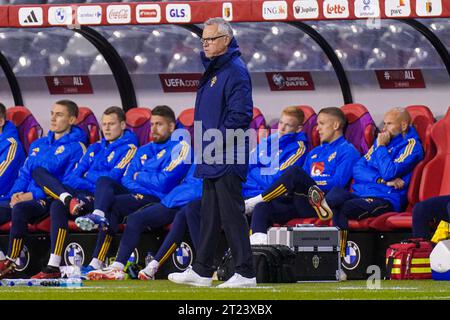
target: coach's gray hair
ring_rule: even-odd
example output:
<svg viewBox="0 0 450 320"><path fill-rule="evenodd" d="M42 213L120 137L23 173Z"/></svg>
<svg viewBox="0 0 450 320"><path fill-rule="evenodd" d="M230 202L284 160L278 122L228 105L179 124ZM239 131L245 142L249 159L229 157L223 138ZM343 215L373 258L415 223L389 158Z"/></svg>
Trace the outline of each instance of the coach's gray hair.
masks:
<svg viewBox="0 0 450 320"><path fill-rule="evenodd" d="M214 17L216 18L211 18L207 20L204 24L205 26L210 25L217 25L218 27L218 31L227 35L231 38L233 37L233 30L231 26L227 21L220 17Z"/></svg>

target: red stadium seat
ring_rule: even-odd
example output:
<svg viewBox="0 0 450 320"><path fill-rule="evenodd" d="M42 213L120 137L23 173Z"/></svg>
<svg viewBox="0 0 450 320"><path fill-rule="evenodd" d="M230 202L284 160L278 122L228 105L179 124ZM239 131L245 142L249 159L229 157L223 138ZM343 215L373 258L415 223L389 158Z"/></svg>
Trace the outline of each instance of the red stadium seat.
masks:
<svg viewBox="0 0 450 320"><path fill-rule="evenodd" d="M144 107L139 107L137 108L132 108L126 112L126 118L127 128L134 132L137 135L140 145L144 145L150 141L151 129L150 118L151 120L151 109Z"/></svg>
<svg viewBox="0 0 450 320"><path fill-rule="evenodd" d="M372 117L366 107L361 104L347 104L341 107L341 109L344 113L347 119L348 123L345 133L345 137L349 142L353 143L357 150L363 155L366 153L373 144L376 134L378 130Z"/></svg>
<svg viewBox="0 0 450 320"><path fill-rule="evenodd" d="M79 114L76 123L79 126L85 131L88 138L88 143L89 145L96 142L100 139L100 127L98 122L92 110L87 107L79 107Z"/></svg>
<svg viewBox="0 0 450 320"><path fill-rule="evenodd" d="M9 121L13 122L18 129L19 135L21 141L27 154L30 146L32 142L41 137L43 133L43 129L32 114L26 107L20 106L15 106L7 109L6 113L6 117Z"/></svg>
<svg viewBox="0 0 450 320"><path fill-rule="evenodd" d="M257 143L259 143L261 139L267 137L269 133L267 129L266 119L258 107L253 107L253 115L252 120L249 127L252 129L256 130L257 134Z"/></svg>
<svg viewBox="0 0 450 320"><path fill-rule="evenodd" d="M177 119L177 128L182 128L186 129L189 133L191 137L191 144L193 143L194 139L194 115L195 109L193 108L189 108L184 110L179 114L179 115Z"/></svg>

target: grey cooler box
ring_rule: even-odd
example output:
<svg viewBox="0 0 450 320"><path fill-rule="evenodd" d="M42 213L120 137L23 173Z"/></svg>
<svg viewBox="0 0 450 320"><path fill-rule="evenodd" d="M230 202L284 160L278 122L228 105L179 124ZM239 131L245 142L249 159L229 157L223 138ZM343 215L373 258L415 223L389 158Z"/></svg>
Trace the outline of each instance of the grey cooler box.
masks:
<svg viewBox="0 0 450 320"><path fill-rule="evenodd" d="M268 244L278 244L285 245L291 248L296 254L295 263L295 275L297 281L338 281L341 267L340 250L340 239L339 230L335 227L319 227L307 225L299 225L295 227L273 227L268 230Z"/></svg>

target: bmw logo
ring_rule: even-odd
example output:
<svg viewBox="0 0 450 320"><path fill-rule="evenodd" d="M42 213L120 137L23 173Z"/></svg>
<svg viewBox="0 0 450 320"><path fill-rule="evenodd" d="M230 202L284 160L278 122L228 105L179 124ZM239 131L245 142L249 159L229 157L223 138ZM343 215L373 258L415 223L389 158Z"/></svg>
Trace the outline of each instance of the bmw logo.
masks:
<svg viewBox="0 0 450 320"><path fill-rule="evenodd" d="M66 19L66 13L65 8L57 8L56 10L55 17L57 22L60 23L64 23Z"/></svg>
<svg viewBox="0 0 450 320"><path fill-rule="evenodd" d="M342 266L346 269L348 270L352 270L359 266L361 255L361 254L360 250L358 246L355 242L351 241L349 241L348 240L346 249L345 256L342 262Z"/></svg>
<svg viewBox="0 0 450 320"><path fill-rule="evenodd" d="M68 244L64 252L64 259L66 266L75 265L75 259L79 259L80 262L79 265L83 265L84 264L85 256L83 248L78 243L74 242Z"/></svg>
<svg viewBox="0 0 450 320"><path fill-rule="evenodd" d="M193 260L193 251L189 244L182 242L175 252L172 255L172 259L175 266L175 267L181 271L183 271L188 268L188 266L192 264Z"/></svg>
<svg viewBox="0 0 450 320"><path fill-rule="evenodd" d="M28 267L30 259L30 256L28 248L24 245L22 250L21 251L19 256L16 261L16 270L18 271L22 271L26 269Z"/></svg>

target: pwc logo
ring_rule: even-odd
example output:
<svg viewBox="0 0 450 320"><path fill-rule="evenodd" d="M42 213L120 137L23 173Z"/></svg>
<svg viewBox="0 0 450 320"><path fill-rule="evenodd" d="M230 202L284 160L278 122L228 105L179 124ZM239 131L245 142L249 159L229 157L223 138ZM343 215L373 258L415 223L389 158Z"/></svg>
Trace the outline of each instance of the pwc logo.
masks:
<svg viewBox="0 0 450 320"><path fill-rule="evenodd" d="M184 23L192 21L191 20L191 9L189 4L168 4L166 7L166 20L169 22L180 22Z"/></svg>
<svg viewBox="0 0 450 320"><path fill-rule="evenodd" d="M385 3L385 12L386 16L391 17L407 17L411 15L411 7L410 0L386 0Z"/></svg>
<svg viewBox="0 0 450 320"><path fill-rule="evenodd" d="M323 4L323 8L324 16L327 18L333 19L338 18L345 18L349 17L349 7L348 0L325 0Z"/></svg>
<svg viewBox="0 0 450 320"><path fill-rule="evenodd" d="M159 23L161 20L161 9L159 5L157 4L141 4L136 6L136 19L138 23Z"/></svg>

